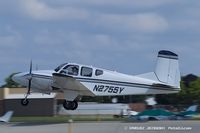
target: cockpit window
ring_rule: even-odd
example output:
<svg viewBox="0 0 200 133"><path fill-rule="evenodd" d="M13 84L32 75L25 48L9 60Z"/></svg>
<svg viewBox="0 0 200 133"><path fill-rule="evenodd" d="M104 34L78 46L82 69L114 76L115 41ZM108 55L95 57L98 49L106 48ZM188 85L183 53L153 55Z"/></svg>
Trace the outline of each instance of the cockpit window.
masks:
<svg viewBox="0 0 200 133"><path fill-rule="evenodd" d="M96 69L98 70L95 71L95 75L98 76L103 74L103 70Z"/></svg>
<svg viewBox="0 0 200 133"><path fill-rule="evenodd" d="M77 65L67 65L67 66L63 68L60 72L62 74L72 75L77 76L79 71L79 66Z"/></svg>
<svg viewBox="0 0 200 133"><path fill-rule="evenodd" d="M91 77L92 75L92 70L93 72L92 68L86 67L82 67L81 70L81 76Z"/></svg>
<svg viewBox="0 0 200 133"><path fill-rule="evenodd" d="M57 73L63 66L67 64L68 63L65 63L60 65L55 69L54 69Z"/></svg>

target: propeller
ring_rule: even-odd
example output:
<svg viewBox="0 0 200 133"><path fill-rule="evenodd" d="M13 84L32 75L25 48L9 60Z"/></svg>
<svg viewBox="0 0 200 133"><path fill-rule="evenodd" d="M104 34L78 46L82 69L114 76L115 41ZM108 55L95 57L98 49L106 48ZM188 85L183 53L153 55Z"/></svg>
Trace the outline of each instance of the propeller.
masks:
<svg viewBox="0 0 200 133"><path fill-rule="evenodd" d="M31 85L32 81L32 61L31 59L29 72L28 85L28 90L27 94L30 94Z"/></svg>

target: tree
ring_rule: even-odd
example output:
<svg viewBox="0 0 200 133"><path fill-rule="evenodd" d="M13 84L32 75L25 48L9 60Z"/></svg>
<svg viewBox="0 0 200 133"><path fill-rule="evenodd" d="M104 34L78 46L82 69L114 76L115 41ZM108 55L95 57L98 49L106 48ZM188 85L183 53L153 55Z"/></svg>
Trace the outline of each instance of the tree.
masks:
<svg viewBox="0 0 200 133"><path fill-rule="evenodd" d="M175 94L167 94L169 95L164 94L156 95L156 100L158 104L170 104L175 106L178 105L186 105L188 106L192 104L200 104L200 78L196 77L192 75L188 75L190 76L185 76L185 78L182 78L181 85L181 89L179 93Z"/></svg>
<svg viewBox="0 0 200 133"><path fill-rule="evenodd" d="M19 84L12 80L12 76L18 73L13 73L9 75L5 80L6 84L0 87L5 88L5 87L12 88L16 88L21 87Z"/></svg>
<svg viewBox="0 0 200 133"><path fill-rule="evenodd" d="M182 80L185 86L188 87L189 87L190 82L194 81L198 79L198 76L197 76L193 74L189 74L187 75L182 77Z"/></svg>

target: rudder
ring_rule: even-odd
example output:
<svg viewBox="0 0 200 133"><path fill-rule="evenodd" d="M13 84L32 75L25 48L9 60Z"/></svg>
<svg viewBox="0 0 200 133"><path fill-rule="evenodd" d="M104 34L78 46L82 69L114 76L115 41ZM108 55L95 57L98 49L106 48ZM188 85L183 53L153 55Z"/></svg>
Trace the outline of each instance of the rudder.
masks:
<svg viewBox="0 0 200 133"><path fill-rule="evenodd" d="M162 50L158 52L158 58L156 67L155 72L156 75L159 81L174 87L180 88L180 73L178 59L178 55L170 51L164 50Z"/></svg>

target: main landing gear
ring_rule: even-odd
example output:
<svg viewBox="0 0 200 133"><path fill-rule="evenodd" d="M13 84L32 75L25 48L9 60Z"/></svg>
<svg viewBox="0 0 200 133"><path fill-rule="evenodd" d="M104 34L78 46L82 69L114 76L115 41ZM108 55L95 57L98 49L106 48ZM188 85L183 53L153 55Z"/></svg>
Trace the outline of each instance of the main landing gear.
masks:
<svg viewBox="0 0 200 133"><path fill-rule="evenodd" d="M67 110L73 110L77 109L78 105L78 102L76 101L69 101L65 100L63 104L63 107Z"/></svg>

